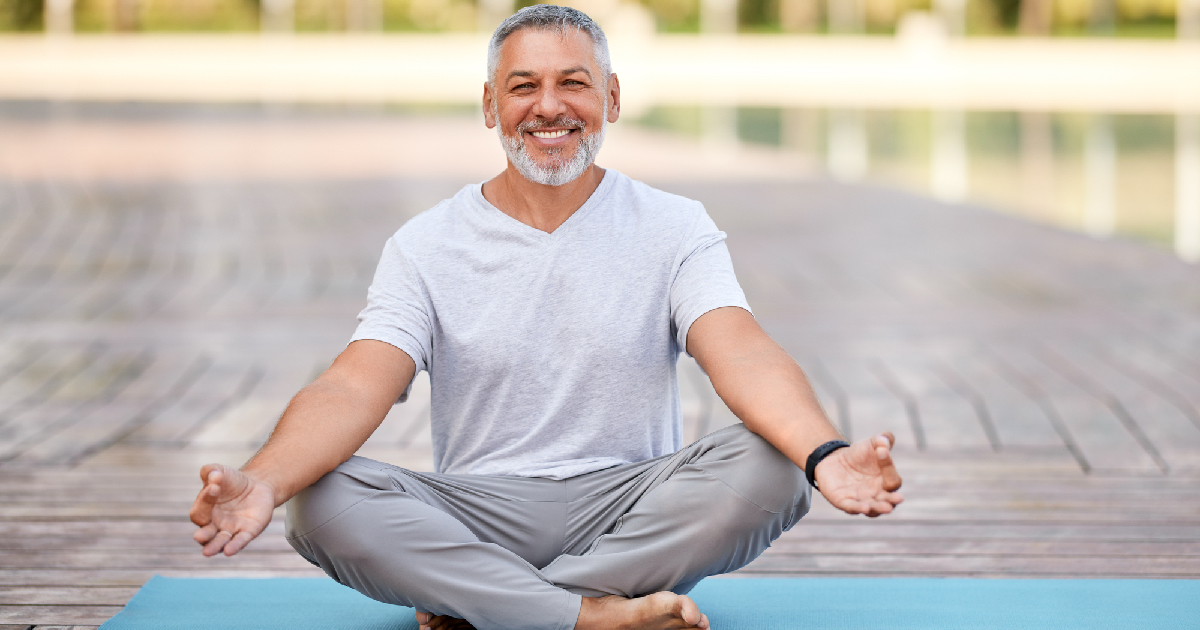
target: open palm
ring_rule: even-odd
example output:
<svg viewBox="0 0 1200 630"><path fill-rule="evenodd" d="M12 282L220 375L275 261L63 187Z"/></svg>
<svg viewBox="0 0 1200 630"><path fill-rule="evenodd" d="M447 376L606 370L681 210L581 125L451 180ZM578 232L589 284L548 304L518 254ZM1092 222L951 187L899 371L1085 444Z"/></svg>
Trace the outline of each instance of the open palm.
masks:
<svg viewBox="0 0 1200 630"><path fill-rule="evenodd" d="M275 507L275 493L270 486L233 468L217 464L208 464L201 469L201 478L204 484L194 503L190 513L191 521L199 527L193 538L203 546L202 555L211 556L223 552L228 556L234 555L262 532L270 521Z"/></svg>
<svg viewBox="0 0 1200 630"><path fill-rule="evenodd" d="M850 514L863 514L872 517L891 512L904 498L898 491L901 485L901 479L891 458L890 451L895 440L894 435L888 432L835 451L820 462L815 471L815 477L821 493L832 505Z"/></svg>

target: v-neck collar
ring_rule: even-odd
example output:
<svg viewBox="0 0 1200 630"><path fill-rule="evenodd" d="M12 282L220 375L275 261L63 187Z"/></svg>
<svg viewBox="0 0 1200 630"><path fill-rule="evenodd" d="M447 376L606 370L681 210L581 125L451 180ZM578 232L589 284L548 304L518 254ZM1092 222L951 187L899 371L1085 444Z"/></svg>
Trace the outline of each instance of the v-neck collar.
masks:
<svg viewBox="0 0 1200 630"><path fill-rule="evenodd" d="M473 186L471 192L474 199L488 217L497 225L530 237L545 241L560 238L576 224L582 221L584 216L597 206L606 195L616 177L613 169L607 167L601 181L586 201L561 224L552 232L546 232L526 224L502 211L485 198L482 192L483 183Z"/></svg>

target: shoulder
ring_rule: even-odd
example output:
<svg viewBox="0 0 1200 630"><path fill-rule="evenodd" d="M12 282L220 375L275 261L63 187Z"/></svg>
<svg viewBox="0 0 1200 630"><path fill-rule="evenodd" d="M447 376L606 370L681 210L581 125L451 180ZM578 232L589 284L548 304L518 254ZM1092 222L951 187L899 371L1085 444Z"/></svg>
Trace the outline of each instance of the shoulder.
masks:
<svg viewBox="0 0 1200 630"><path fill-rule="evenodd" d="M686 231L706 214L703 204L699 201L658 189L613 170L611 172L615 179L613 183L612 198L619 203L627 204L645 220L657 224L663 228L672 228Z"/></svg>
<svg viewBox="0 0 1200 630"><path fill-rule="evenodd" d="M404 251L419 251L438 248L440 244L455 238L455 231L461 227L463 213L467 212L472 202L472 187L478 187L477 183L465 187L453 196L442 201L433 207L414 216L404 223L393 235L390 240Z"/></svg>

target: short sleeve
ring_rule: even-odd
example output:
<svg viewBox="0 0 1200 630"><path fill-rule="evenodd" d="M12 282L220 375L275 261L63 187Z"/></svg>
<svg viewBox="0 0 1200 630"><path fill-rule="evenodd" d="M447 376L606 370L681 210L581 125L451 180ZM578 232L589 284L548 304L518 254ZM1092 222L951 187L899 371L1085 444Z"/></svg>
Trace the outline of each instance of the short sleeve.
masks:
<svg viewBox="0 0 1200 630"><path fill-rule="evenodd" d="M725 242L726 234L719 229L701 206L697 217L682 244L676 262L676 269L670 289L671 316L677 345L680 351L686 352L687 334L692 324L702 315L717 308L733 306L751 311L744 294L736 278L730 256Z"/></svg>
<svg viewBox="0 0 1200 630"><path fill-rule="evenodd" d="M413 358L417 372L428 369L432 348L432 308L428 293L412 260L408 258L397 238L393 236L386 243L372 283L369 289L367 306L359 315L359 324L350 341L368 339L382 341L398 348Z"/></svg>

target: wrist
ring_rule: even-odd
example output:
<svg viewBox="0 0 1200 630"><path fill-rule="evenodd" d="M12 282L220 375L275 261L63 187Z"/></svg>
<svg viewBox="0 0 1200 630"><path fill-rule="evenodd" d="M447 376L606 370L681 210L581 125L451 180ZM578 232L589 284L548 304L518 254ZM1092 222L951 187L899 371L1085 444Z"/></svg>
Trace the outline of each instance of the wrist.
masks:
<svg viewBox="0 0 1200 630"><path fill-rule="evenodd" d="M259 485L268 490L272 498L273 504L276 508L286 502L291 497L281 493L279 484L272 480L266 471L255 469L252 464L248 464L239 471L252 483Z"/></svg>
<svg viewBox="0 0 1200 630"><path fill-rule="evenodd" d="M817 447L807 458L805 468L805 474L808 481L812 487L819 490L815 475L816 469L820 463L830 455L836 451L851 446L846 441L838 439L826 442Z"/></svg>

